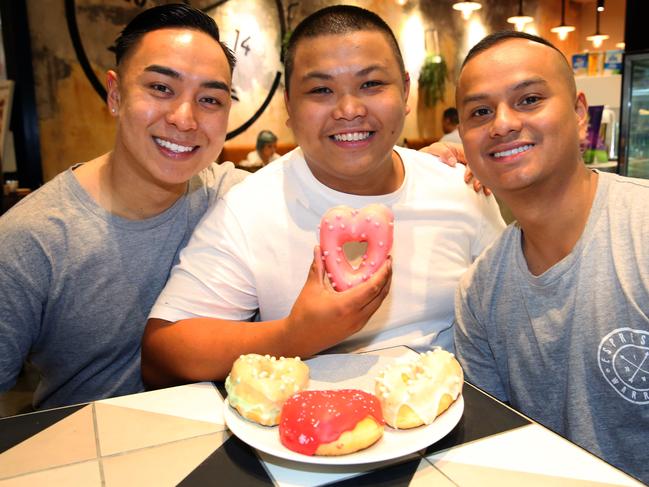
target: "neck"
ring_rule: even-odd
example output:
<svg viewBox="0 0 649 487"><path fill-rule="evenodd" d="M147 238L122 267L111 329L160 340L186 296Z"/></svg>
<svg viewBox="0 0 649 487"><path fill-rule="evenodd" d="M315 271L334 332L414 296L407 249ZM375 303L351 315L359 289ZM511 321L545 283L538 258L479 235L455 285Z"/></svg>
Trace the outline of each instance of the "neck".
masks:
<svg viewBox="0 0 649 487"><path fill-rule="evenodd" d="M522 231L523 237L523 251L530 271L535 275L540 275L569 254L583 233L587 222L597 189L598 175L581 164L570 177L562 181L550 180L545 188L535 189L532 196L529 190L512 195L506 195L502 199L510 208Z"/></svg>
<svg viewBox="0 0 649 487"><path fill-rule="evenodd" d="M382 164L375 168L369 173L364 174L344 179L335 177L330 177L329 174L319 171L317 167L309 163L309 159L305 157L306 162L315 178L325 185L334 190L344 193L363 196L375 196L389 194L399 189L404 181L405 175L405 169L402 160L395 150L391 150L390 157Z"/></svg>
<svg viewBox="0 0 649 487"><path fill-rule="evenodd" d="M140 175L136 169L127 164L122 164L118 158L112 152L103 155L85 164L75 171L75 175L82 186L99 205L108 211L118 216L133 220L140 220L156 216L172 206L186 191L187 183L171 186L162 186Z"/></svg>

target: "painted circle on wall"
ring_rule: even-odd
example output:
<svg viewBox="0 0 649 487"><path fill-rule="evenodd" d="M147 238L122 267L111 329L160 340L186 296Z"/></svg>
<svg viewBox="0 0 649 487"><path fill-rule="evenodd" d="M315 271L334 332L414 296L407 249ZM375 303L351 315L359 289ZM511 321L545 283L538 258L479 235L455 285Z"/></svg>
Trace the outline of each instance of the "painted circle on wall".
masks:
<svg viewBox="0 0 649 487"><path fill-rule="evenodd" d="M226 139L231 139L243 132L258 119L270 102L280 83L283 70L281 44L285 31L283 7L281 0L258 0L254 2L247 0L197 0L186 3L204 11L215 20L219 28L221 40L236 53L237 63L233 73L232 88L233 101ZM114 68L114 42L125 25L142 10L155 6L173 2L157 0L66 0L66 15L69 33L79 62L86 76L102 100L106 101L106 92L103 80L107 70Z"/></svg>

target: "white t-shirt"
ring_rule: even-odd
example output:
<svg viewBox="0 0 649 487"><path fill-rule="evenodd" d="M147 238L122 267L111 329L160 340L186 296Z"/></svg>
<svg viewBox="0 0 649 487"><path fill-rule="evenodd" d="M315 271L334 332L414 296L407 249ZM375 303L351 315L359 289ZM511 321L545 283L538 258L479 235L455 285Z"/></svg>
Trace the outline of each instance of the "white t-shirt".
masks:
<svg viewBox="0 0 649 487"><path fill-rule="evenodd" d="M248 153L247 158L239 162L236 166L244 168L260 167L265 166L258 152L255 150ZM269 163L276 160L280 157L276 152L270 156Z"/></svg>
<svg viewBox="0 0 649 487"><path fill-rule="evenodd" d="M422 350L436 344L453 351L453 296L460 277L480 253L500 234L504 225L494 198L475 193L463 180L464 167L451 168L421 152L395 147L404 164L405 176L402 186L394 193L378 196L358 196L335 191L319 182L310 171L299 148L260 170L232 189L217 205L210 209L196 230L149 317L173 321L200 316L239 320L251 319L259 309L259 319L263 321L286 317L306 280L314 249L319 239L318 228L322 215L332 206L345 205L358 208L374 203L384 203L394 212L393 276L390 293L364 328L337 347L341 350L356 350L401 344Z"/></svg>

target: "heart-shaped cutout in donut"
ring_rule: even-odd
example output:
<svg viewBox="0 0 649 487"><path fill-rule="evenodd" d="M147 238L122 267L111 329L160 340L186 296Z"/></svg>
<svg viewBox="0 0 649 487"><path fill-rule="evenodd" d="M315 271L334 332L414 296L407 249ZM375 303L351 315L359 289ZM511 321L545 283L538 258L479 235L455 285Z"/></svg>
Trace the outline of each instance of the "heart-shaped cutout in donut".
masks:
<svg viewBox="0 0 649 487"><path fill-rule="evenodd" d="M333 287L338 291L344 291L369 278L381 265L387 257L392 246L393 236L394 217L390 209L380 204L373 204L357 210L347 206L339 206L329 209L322 218L320 226L320 244L327 273ZM367 249L358 267L354 268L345 255L343 247L347 242L367 242Z"/></svg>

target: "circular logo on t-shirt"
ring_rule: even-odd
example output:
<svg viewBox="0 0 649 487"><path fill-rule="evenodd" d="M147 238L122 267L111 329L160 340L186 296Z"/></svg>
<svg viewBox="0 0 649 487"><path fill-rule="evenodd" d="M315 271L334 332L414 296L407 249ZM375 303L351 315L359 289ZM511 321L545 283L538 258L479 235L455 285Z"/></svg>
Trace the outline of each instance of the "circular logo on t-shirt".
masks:
<svg viewBox="0 0 649 487"><path fill-rule="evenodd" d="M618 328L607 335L601 340L598 350L598 361L600 369L609 384L615 389L618 394L628 401L637 404L649 404L649 332L630 328Z"/></svg>

